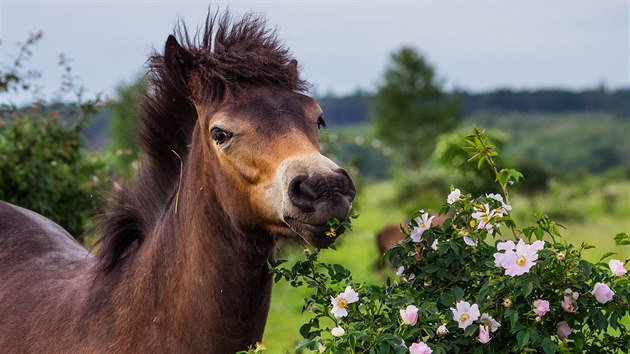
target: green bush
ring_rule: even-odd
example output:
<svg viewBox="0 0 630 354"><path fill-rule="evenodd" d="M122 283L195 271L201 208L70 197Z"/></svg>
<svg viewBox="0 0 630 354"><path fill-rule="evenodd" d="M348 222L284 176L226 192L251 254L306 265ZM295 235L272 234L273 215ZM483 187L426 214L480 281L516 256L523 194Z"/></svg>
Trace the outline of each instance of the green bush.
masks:
<svg viewBox="0 0 630 354"><path fill-rule="evenodd" d="M630 279L625 268L630 260L607 259L615 253L605 253L596 264L582 259L582 251L593 247L584 243L577 247L565 241L560 234L561 227L544 214L539 214L535 225L518 228L510 216L512 210L506 188L522 177L516 170L496 168L497 153L482 133L475 129L466 139L467 149L479 166L488 163L502 194L487 193L476 197L453 188L439 212L450 216L440 225L433 225L429 213L418 211L404 229L407 237L387 252L386 257L398 271L381 284L368 284L353 279L350 271L338 264L328 264L318 261L318 251L306 251L306 259L288 267L280 262L272 267L276 282L287 279L293 287L304 286L311 289L302 310L313 315L299 330L303 338L297 348L328 353L559 353L628 353L630 336L627 319L630 314ZM615 238L617 245L630 245L630 234L620 233Z"/></svg>
<svg viewBox="0 0 630 354"><path fill-rule="evenodd" d="M68 103L47 103L41 97L18 109L6 99L0 107L0 199L40 213L58 223L79 240L91 223L89 221L96 208L97 191L110 182L105 158L89 152L79 135L81 127L86 124L88 116L95 112L100 101L98 97L91 100L82 100L85 90L77 85L67 59L62 56L60 63L64 71L59 97L64 93L72 92L76 95L75 101ZM33 80L38 77L33 70L23 71L24 63L31 55L31 47L42 38L41 32L32 35L21 48L17 57L11 66L1 66L0 71L0 95L7 96L12 93L33 94ZM72 124L64 124L62 115L68 120L73 120Z"/></svg>
<svg viewBox="0 0 630 354"><path fill-rule="evenodd" d="M89 154L79 136L79 132L75 129L64 127L59 120L49 116L33 115L25 115L10 121L0 128L0 199L36 211L58 223L77 239L82 235L96 206L97 192L104 184L109 182L104 159L96 155Z"/></svg>

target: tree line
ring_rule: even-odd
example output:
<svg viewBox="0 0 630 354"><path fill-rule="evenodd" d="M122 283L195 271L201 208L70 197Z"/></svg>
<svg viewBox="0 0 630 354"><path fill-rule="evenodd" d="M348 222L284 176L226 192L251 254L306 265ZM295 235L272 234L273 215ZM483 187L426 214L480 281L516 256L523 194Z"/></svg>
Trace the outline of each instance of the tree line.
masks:
<svg viewBox="0 0 630 354"><path fill-rule="evenodd" d="M577 91L561 89L518 90L505 88L479 93L460 90L448 93L460 102L461 112L465 117L481 113L494 113L498 115L509 113L521 113L525 114L540 113L561 113L590 112L611 113L623 119L630 119L630 88L607 90L602 87ZM362 90L358 90L352 94L341 96L327 95L319 98L320 103L326 115L327 122L334 126L367 123L371 118L371 105L374 98L373 94Z"/></svg>

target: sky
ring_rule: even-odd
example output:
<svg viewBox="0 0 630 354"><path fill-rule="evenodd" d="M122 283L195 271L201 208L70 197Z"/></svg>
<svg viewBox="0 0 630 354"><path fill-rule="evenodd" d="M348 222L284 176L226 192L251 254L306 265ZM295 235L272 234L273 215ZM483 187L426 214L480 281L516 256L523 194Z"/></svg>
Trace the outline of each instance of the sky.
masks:
<svg viewBox="0 0 630 354"><path fill-rule="evenodd" d="M235 16L250 11L264 15L301 64L303 74L311 83L315 94L349 94L357 90L374 91L380 83L392 52L404 46L412 46L425 56L447 88L481 92L500 88L525 89L558 88L577 90L596 87L604 83L608 89L630 87L629 30L629 1L592 1L468 1L455 1L261 1L213 2L213 8L229 9ZM146 59L153 49L161 50L177 19L182 18L191 29L203 24L209 3L198 1L2 1L0 5L0 61L4 67L13 61L17 53L16 43L24 42L30 32L43 31L43 38L34 49L28 67L37 69L43 74L38 84L44 86L44 92L51 92L59 86L61 70L57 65L60 52L72 59L72 67L81 84L93 93L97 91L115 99L116 87L131 82L143 72Z"/></svg>

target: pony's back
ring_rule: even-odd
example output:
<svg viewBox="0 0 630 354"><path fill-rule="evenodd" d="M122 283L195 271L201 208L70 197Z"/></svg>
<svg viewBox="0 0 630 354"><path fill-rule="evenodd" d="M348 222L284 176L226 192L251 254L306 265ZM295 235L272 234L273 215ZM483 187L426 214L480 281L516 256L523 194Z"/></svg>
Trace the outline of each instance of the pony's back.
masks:
<svg viewBox="0 0 630 354"><path fill-rule="evenodd" d="M76 298L77 284L81 281L87 265L92 262L92 256L62 228L50 220L34 212L0 201L0 327L5 334L0 340L0 347L5 352L23 352L29 342L29 351L37 346L38 336L56 336L67 321ZM53 307L68 306L68 311L50 311ZM43 327L49 328L46 334L42 332ZM57 349L40 347L42 350Z"/></svg>

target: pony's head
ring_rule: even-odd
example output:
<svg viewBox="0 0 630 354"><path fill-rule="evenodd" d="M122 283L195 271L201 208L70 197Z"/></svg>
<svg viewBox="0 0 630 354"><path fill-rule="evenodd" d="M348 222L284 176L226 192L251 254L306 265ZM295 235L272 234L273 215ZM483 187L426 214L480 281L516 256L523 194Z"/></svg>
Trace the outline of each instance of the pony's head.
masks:
<svg viewBox="0 0 630 354"><path fill-rule="evenodd" d="M186 35L171 36L167 39L163 55L156 55L152 60L155 85L158 95L164 89L177 94L170 99L181 105L189 105L193 114L189 119L183 118L192 129L172 126L170 134L181 135L182 140L176 148L186 163L199 165L201 182L234 226L243 230L261 229L277 235L293 236L298 235L314 247L323 248L328 246L337 238L326 234L329 228L327 221L333 218L344 221L348 216L356 190L347 172L319 152L318 134L325 124L322 110L315 100L305 94L306 83L300 79L296 60L291 59L286 49L278 44L274 34L264 28L264 21L248 17L232 25L227 16L218 20L208 19L200 44ZM165 150L165 146L151 146L145 150L160 149L173 160L175 155ZM143 126L145 134L155 134L150 126ZM187 109L180 109L183 115Z"/></svg>

